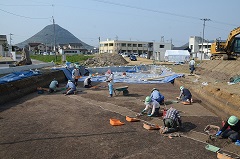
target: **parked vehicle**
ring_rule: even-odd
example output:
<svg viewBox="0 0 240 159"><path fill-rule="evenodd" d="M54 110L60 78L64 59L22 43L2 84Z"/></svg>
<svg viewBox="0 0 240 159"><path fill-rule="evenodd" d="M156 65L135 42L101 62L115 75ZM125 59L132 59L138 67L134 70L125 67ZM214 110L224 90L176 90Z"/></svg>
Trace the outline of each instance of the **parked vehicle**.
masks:
<svg viewBox="0 0 240 159"><path fill-rule="evenodd" d="M129 57L129 53L125 52L121 54L123 58L124 57Z"/></svg>
<svg viewBox="0 0 240 159"><path fill-rule="evenodd" d="M138 57L140 55L137 53L133 53L134 56Z"/></svg>
<svg viewBox="0 0 240 159"><path fill-rule="evenodd" d="M137 61L137 57L133 55L131 55L130 58L131 61Z"/></svg>
<svg viewBox="0 0 240 159"><path fill-rule="evenodd" d="M49 53L47 52L43 52L43 55L49 55Z"/></svg>

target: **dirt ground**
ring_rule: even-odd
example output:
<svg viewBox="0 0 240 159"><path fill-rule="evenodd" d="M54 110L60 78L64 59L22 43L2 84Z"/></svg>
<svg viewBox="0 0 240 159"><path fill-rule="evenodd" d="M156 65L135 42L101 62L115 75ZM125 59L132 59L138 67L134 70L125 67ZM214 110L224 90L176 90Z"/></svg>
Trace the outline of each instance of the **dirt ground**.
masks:
<svg viewBox="0 0 240 159"><path fill-rule="evenodd" d="M63 92L38 94L35 92L0 106L0 158L6 159L11 158L29 158L33 159L46 158L105 158L113 159L122 158L126 159L135 158L159 158L163 159L180 158L193 159L191 158L203 159L205 158L212 159L216 158L216 153L206 150L208 135L204 132L204 128L209 124L221 126L221 118L217 111L213 111L203 104L203 95L194 95L200 87L202 91L212 92L202 85L202 81L211 83L206 87L212 86L212 90L215 90L216 84L211 85L212 79L206 78L198 72L196 76L188 76L188 67L185 65L169 65L173 70L186 74L185 78L178 79L175 84L138 84L116 83L114 87L128 86L129 96L123 96L122 93L112 98L108 98L108 91L106 83L94 83L94 89L88 89L82 88L82 82L78 86L78 94L74 95L64 96ZM154 87L159 89L161 93L165 96L166 106L168 108L172 106L179 110L183 121L183 129L180 131L181 137L175 137L171 138L160 135L159 130L147 130L143 128L143 123L146 122L159 125L163 125L161 117L152 117L142 116L140 122L126 122L125 116L134 116L141 111L144 107L143 101ZM175 97L179 95L179 87L180 83L189 88L194 92L193 98L195 102L191 105L183 105L180 103L176 103ZM240 148L230 143L217 145L225 152L228 153L240 154ZM120 120L126 124L121 126L113 126L108 122L112 117ZM132 65L147 63L143 60L133 61ZM235 97L239 94L233 90L223 91L234 93ZM217 99L211 99L210 95L205 99L215 101ZM192 82L198 78L197 85ZM235 106L235 102L231 102L231 107ZM61 87L64 87L65 83L61 83ZM147 60L148 64L154 62ZM224 80L221 85L224 86ZM162 105L161 109L165 108Z"/></svg>

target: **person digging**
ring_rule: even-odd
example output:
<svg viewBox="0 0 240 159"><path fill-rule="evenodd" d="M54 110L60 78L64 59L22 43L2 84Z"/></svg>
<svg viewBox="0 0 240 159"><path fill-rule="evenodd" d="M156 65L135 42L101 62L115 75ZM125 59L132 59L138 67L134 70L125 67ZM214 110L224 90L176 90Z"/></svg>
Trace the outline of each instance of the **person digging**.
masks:
<svg viewBox="0 0 240 159"><path fill-rule="evenodd" d="M177 100L182 100L182 103L185 104L191 104L193 102L192 97L192 95L190 91L188 90L190 89L184 88L184 86L180 86L180 94L177 98L176 96Z"/></svg>
<svg viewBox="0 0 240 159"><path fill-rule="evenodd" d="M161 127L159 131L160 131L161 134L163 134L175 132L179 130L182 126L182 123L181 118L179 112L175 108L171 107L171 108L167 110L166 114L163 119L164 125L164 127Z"/></svg>
<svg viewBox="0 0 240 159"><path fill-rule="evenodd" d="M148 95L145 99L145 107L141 112L139 115L142 115L146 113L147 112L148 117L159 117L160 115L159 111L160 107L160 105L157 101L153 99L149 96Z"/></svg>
<svg viewBox="0 0 240 159"><path fill-rule="evenodd" d="M227 138L231 140L233 142L235 142L235 145L240 146L240 120L235 116L230 116L227 121L226 121L224 125L216 134L217 137L221 136L223 138Z"/></svg>

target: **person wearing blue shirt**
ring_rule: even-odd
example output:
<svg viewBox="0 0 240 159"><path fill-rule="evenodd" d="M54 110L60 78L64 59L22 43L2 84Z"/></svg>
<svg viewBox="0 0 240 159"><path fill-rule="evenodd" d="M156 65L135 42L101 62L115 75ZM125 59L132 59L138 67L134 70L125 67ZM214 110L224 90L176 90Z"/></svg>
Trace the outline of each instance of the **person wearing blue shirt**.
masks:
<svg viewBox="0 0 240 159"><path fill-rule="evenodd" d="M179 97L176 98L183 101L183 102L187 102L191 104L193 102L192 97L192 95L190 91L189 90L189 89L183 87L185 86L180 86L180 93Z"/></svg>
<svg viewBox="0 0 240 159"><path fill-rule="evenodd" d="M57 91L57 87L59 87L58 81L54 78L53 81L52 80L49 86L49 93L53 93L51 92Z"/></svg>
<svg viewBox="0 0 240 159"><path fill-rule="evenodd" d="M152 100L153 99L156 100L159 104L163 104L164 102L164 96L160 93L158 89L154 88L153 88L150 96Z"/></svg>
<svg viewBox="0 0 240 159"><path fill-rule="evenodd" d="M68 80L68 82L66 86L66 88L67 90L65 95L75 94L76 90L76 87L74 83L70 80Z"/></svg>

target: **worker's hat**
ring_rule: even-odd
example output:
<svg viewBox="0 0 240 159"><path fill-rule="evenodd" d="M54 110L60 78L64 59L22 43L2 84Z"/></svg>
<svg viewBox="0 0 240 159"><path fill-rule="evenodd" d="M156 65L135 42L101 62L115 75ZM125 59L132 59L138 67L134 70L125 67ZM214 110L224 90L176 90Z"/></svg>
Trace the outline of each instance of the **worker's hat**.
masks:
<svg viewBox="0 0 240 159"><path fill-rule="evenodd" d="M155 90L160 91L156 88L154 88L150 91L153 92Z"/></svg>
<svg viewBox="0 0 240 159"><path fill-rule="evenodd" d="M240 120L235 116L231 116L230 118L229 116L228 123L229 125L234 126L236 124L238 124L236 123Z"/></svg>
<svg viewBox="0 0 240 159"><path fill-rule="evenodd" d="M184 86L180 86L180 90L183 90L184 88Z"/></svg>
<svg viewBox="0 0 240 159"><path fill-rule="evenodd" d="M149 96L148 95L145 99L145 103L148 104L151 102L151 97Z"/></svg>

